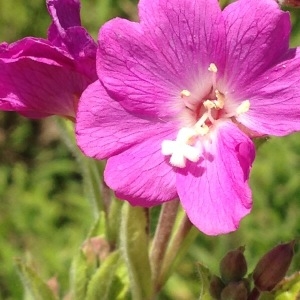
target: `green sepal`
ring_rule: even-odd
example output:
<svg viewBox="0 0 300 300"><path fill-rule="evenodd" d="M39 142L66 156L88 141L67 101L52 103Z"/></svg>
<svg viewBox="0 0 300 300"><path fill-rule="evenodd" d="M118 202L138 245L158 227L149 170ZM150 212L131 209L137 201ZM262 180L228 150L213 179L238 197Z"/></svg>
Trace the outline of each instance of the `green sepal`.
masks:
<svg viewBox="0 0 300 300"><path fill-rule="evenodd" d="M80 250L76 255L72 262L71 268L70 279L70 290L71 296L73 300L80 300L84 299L86 294L87 286L89 279L89 269L87 261L85 256L83 252Z"/></svg>
<svg viewBox="0 0 300 300"><path fill-rule="evenodd" d="M35 271L35 270L25 263L18 259L16 262L17 269L22 282L25 289L28 295L29 294L32 298L32 299L39 300L57 300L57 298L46 283L43 281Z"/></svg>
<svg viewBox="0 0 300 300"><path fill-rule="evenodd" d="M97 236L106 237L107 229L106 224L105 213L102 211L100 211L98 216L96 220L90 229L86 238L86 239L91 238Z"/></svg>
<svg viewBox="0 0 300 300"><path fill-rule="evenodd" d="M257 150L269 140L270 138L269 136L265 136L265 137L258 138L254 138L253 141L255 145L256 150Z"/></svg>
<svg viewBox="0 0 300 300"><path fill-rule="evenodd" d="M209 292L210 282L211 277L212 279L212 275L208 268L200 264L197 265L197 270L199 275L200 281L200 289L199 300L213 300Z"/></svg>
<svg viewBox="0 0 300 300"><path fill-rule="evenodd" d="M282 300L299 299L300 295L300 272L298 272L289 277L284 279L281 283L276 289L275 298L275 300Z"/></svg>
<svg viewBox="0 0 300 300"><path fill-rule="evenodd" d="M121 212L124 201L117 199L113 196L112 196L107 218L107 238L109 241L111 245L115 245L118 243L120 226L121 226L121 218L122 216L120 212Z"/></svg>
<svg viewBox="0 0 300 300"><path fill-rule="evenodd" d="M71 295L76 299L81 300L85 298L87 290L87 286L90 278L94 273L96 269L96 265L94 263L90 262L83 250L84 249L79 249L78 253L75 256L72 262L70 275ZM100 212L95 222L89 231L88 236L87 234L86 240L96 236L100 236L105 237L106 233L106 224L104 212Z"/></svg>
<svg viewBox="0 0 300 300"><path fill-rule="evenodd" d="M122 208L122 215L120 237L121 249L129 275L132 295L132 300L145 300L150 299L153 291L150 265L148 251L149 242L147 232L147 219L145 209L140 207L132 207L126 201Z"/></svg>
<svg viewBox="0 0 300 300"><path fill-rule="evenodd" d="M117 299L119 293L123 290L123 286L120 280L119 281L116 274L120 263L120 251L115 251L108 256L94 274L88 284L87 292L85 300L97 300L99 299L104 300Z"/></svg>

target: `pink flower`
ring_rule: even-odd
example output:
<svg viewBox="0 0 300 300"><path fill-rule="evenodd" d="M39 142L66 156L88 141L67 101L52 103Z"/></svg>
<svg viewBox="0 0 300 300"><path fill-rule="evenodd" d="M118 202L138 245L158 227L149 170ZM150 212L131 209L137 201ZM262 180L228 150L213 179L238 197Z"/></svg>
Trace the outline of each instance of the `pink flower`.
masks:
<svg viewBox="0 0 300 300"><path fill-rule="evenodd" d="M96 58L96 44L87 32L80 24L80 0L47 0L47 6L53 21L49 29L49 39L28 37L11 44L4 43L0 44L0 110L16 111L27 117L36 118L44 117L55 114L74 118L79 98L86 87L97 79L95 62Z"/></svg>
<svg viewBox="0 0 300 300"><path fill-rule="evenodd" d="M274 0L240 0L221 10L217 0L141 0L139 4L140 23L136 23L117 18L105 24L100 30L97 69L100 81L93 84L84 92L80 100L77 116L77 142L86 155L99 159L108 159L105 171L105 182L115 191L117 196L128 201L133 205L150 206L160 204L178 197L191 222L206 234L214 235L226 233L236 230L241 219L250 212L252 204L251 191L248 185L249 174L255 154L255 148L250 138L266 135L282 136L300 129L300 98L299 79L300 55L298 49L289 49L289 37L291 28L289 14L280 10Z"/></svg>

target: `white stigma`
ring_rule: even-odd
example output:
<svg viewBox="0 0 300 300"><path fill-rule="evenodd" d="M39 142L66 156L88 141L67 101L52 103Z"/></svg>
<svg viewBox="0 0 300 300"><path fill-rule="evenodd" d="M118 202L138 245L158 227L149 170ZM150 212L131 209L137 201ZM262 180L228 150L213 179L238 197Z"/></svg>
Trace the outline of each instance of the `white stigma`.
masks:
<svg viewBox="0 0 300 300"><path fill-rule="evenodd" d="M167 140L162 141L162 155L171 155L170 162L173 166L181 168L185 167L186 163L186 159L187 159L193 162L197 162L200 157L200 150L192 146L193 140L198 134L193 128L183 127L178 131L177 137L175 141Z"/></svg>

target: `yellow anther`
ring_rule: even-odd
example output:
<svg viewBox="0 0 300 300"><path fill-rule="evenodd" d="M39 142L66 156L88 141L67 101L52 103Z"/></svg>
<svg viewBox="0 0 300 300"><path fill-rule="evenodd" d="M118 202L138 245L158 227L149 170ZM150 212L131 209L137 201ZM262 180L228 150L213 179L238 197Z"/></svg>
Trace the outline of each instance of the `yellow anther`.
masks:
<svg viewBox="0 0 300 300"><path fill-rule="evenodd" d="M183 98L183 97L187 97L191 96L191 92L187 90L182 90L180 93L180 97Z"/></svg>
<svg viewBox="0 0 300 300"><path fill-rule="evenodd" d="M214 73L217 73L218 70L215 64L213 63L212 62L209 66L208 70Z"/></svg>
<svg viewBox="0 0 300 300"><path fill-rule="evenodd" d="M212 100L206 100L203 102L203 106L207 109L215 109L217 108L216 101Z"/></svg>
<svg viewBox="0 0 300 300"><path fill-rule="evenodd" d="M217 90L215 90L215 92L217 100L216 103L217 101L217 108L219 109L223 109L224 107L225 102L225 98L224 95Z"/></svg>
<svg viewBox="0 0 300 300"><path fill-rule="evenodd" d="M203 106L207 109L215 109L220 110L218 109L223 109L224 105L224 99L220 97L219 99L217 96L217 100L206 100L203 102Z"/></svg>
<svg viewBox="0 0 300 300"><path fill-rule="evenodd" d="M248 112L250 107L250 101L248 100L243 101L239 106L238 106L236 110L236 114L237 116L244 113Z"/></svg>

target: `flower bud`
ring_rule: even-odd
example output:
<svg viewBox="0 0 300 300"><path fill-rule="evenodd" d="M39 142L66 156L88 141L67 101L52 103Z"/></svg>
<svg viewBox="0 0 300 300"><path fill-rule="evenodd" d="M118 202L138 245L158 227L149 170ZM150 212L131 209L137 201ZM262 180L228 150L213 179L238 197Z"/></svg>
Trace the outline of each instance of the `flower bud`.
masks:
<svg viewBox="0 0 300 300"><path fill-rule="evenodd" d="M82 250L86 258L88 263L92 265L93 264L98 264L98 262L102 262L108 255L110 251L110 247L109 243L102 237L98 236L97 237L93 237L88 239L84 242L82 246Z"/></svg>
<svg viewBox="0 0 300 300"><path fill-rule="evenodd" d="M282 244L277 246L264 255L259 261L256 266L253 273L253 277L255 286L261 291L271 291L284 277L290 265L292 258L293 258L295 241L291 241L290 243Z"/></svg>
<svg viewBox="0 0 300 300"><path fill-rule="evenodd" d="M248 296L248 290L246 286L244 281L240 281L238 282L232 282L230 283L222 290L221 295L221 300L247 300Z"/></svg>
<svg viewBox="0 0 300 300"><path fill-rule="evenodd" d="M211 296L215 299L220 299L220 297L222 290L225 286L220 277L213 275L210 281L209 290Z"/></svg>
<svg viewBox="0 0 300 300"><path fill-rule="evenodd" d="M220 263L220 271L221 277L224 283L228 283L234 281L238 281L243 278L246 273L247 273L247 264L243 253L245 248L243 247L239 247L238 249L230 251L224 256Z"/></svg>

